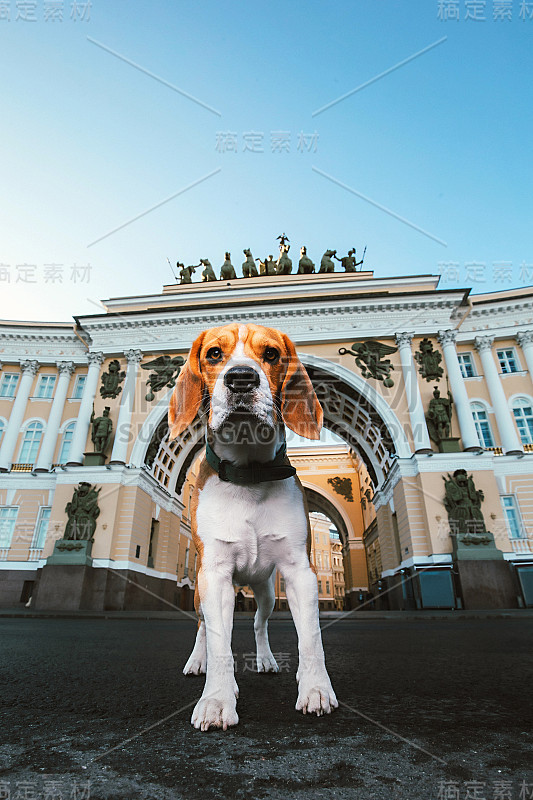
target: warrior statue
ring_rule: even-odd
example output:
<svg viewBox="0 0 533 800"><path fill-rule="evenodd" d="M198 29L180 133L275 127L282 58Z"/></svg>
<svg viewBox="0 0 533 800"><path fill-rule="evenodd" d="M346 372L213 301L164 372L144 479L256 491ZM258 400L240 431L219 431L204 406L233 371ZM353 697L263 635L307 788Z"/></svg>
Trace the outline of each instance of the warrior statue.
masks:
<svg viewBox="0 0 533 800"><path fill-rule="evenodd" d="M357 267L362 265L364 260L364 256L366 251L366 246L363 254L363 258L358 263L356 255L356 248L349 249L347 256L339 258L334 254L334 258L341 263L343 268L345 272L357 272Z"/></svg>
<svg viewBox="0 0 533 800"><path fill-rule="evenodd" d="M459 534L482 534L487 532L481 508L481 503L485 497L483 491L475 488L472 476L468 476L464 469L457 469L452 476L443 477L445 484L445 492L444 505L448 513L449 522L452 533Z"/></svg>
<svg viewBox="0 0 533 800"><path fill-rule="evenodd" d="M96 490L89 482L81 482L75 490L71 501L67 503L65 509L68 519L63 538L67 540L92 540L96 527L96 520L100 513L98 502L98 496L101 489Z"/></svg>
<svg viewBox="0 0 533 800"><path fill-rule="evenodd" d="M94 408L90 419L92 426L91 438L94 445L94 452L97 453L104 454L108 446L112 431L113 425L112 421L109 416L110 407L104 407L103 416L95 417Z"/></svg>
<svg viewBox="0 0 533 800"><path fill-rule="evenodd" d="M192 276L196 269L200 265L186 267L181 263L177 261L177 269L179 270L180 280L180 284L192 284Z"/></svg>
<svg viewBox="0 0 533 800"><path fill-rule="evenodd" d="M433 393L433 397L430 401L426 418L429 434L432 440L439 444L444 439L449 439L451 430L452 408L453 403L452 396L448 390L448 397L441 397L439 388L435 385Z"/></svg>

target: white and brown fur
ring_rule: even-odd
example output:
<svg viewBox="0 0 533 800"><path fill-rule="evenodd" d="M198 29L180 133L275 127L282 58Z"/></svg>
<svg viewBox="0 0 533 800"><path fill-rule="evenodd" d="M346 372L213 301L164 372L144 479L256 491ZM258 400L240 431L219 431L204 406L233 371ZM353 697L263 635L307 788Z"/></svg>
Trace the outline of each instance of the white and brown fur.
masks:
<svg viewBox="0 0 533 800"><path fill-rule="evenodd" d="M277 568L285 580L287 598L298 635L299 650L297 710L322 715L339 706L326 670L319 623L317 577L309 559L310 545L309 521L303 488L297 476L245 486L222 481L204 457L200 467L191 506L192 536L199 557L195 601L199 622L194 648L184 668L184 674L206 673L205 687L190 720L197 729L224 728L238 724L236 701L238 695L231 645L235 595L234 584L251 586L257 603L254 625L258 672L278 672L278 666L269 646L267 625L275 603L274 584ZM284 437L284 424L299 435L318 440L322 423L322 411L310 381L290 339L279 331L254 325L232 325L206 330L196 339L173 392L169 410L170 437L177 437L207 404L208 419L207 434L217 456L238 465L272 461ZM246 391L233 389L226 374L235 367L254 371L254 385Z"/></svg>

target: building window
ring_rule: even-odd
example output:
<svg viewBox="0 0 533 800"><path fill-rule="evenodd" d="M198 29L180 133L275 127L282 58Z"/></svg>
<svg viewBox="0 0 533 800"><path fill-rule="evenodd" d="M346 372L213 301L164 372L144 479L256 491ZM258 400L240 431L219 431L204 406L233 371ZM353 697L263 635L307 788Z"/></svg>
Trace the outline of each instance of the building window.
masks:
<svg viewBox="0 0 533 800"><path fill-rule="evenodd" d="M19 378L19 373L4 373L1 380L0 385L0 397L14 397L17 383Z"/></svg>
<svg viewBox="0 0 533 800"><path fill-rule="evenodd" d="M501 497L502 505L504 510L510 538L514 539L526 537L521 520L516 499L514 495L505 495Z"/></svg>
<svg viewBox="0 0 533 800"><path fill-rule="evenodd" d="M73 399L80 399L82 398L87 376L85 375L78 375L76 379L73 396Z"/></svg>
<svg viewBox="0 0 533 800"><path fill-rule="evenodd" d="M58 464L67 464L69 457L71 444L76 424L74 420L66 426L63 433L60 450Z"/></svg>
<svg viewBox="0 0 533 800"><path fill-rule="evenodd" d="M504 374L519 372L519 364L515 353L514 348L507 348L505 349L500 349L496 351L498 360L499 360L501 371Z"/></svg>
<svg viewBox="0 0 533 800"><path fill-rule="evenodd" d="M27 463L32 464L35 462L39 448L43 432L43 425L39 422L32 422L27 428L24 434L24 437L19 455L19 463Z"/></svg>
<svg viewBox="0 0 533 800"><path fill-rule="evenodd" d="M318 580L318 590L319 594L322 594L322 581L320 580Z"/></svg>
<svg viewBox="0 0 533 800"><path fill-rule="evenodd" d="M533 403L525 398L517 398L513 403L512 408L522 444L533 444Z"/></svg>
<svg viewBox="0 0 533 800"><path fill-rule="evenodd" d="M281 592L285 593L286 589L285 588L285 580L282 578L280 578L280 592Z"/></svg>
<svg viewBox="0 0 533 800"><path fill-rule="evenodd" d="M481 403L471 403L471 409L473 418L478 436L479 442L481 447L486 448L494 447L494 441L488 418L487 413L484 407Z"/></svg>
<svg viewBox="0 0 533 800"><path fill-rule="evenodd" d="M473 358L471 353L458 353L458 359L461 371L463 378L475 377L475 375Z"/></svg>
<svg viewBox="0 0 533 800"><path fill-rule="evenodd" d="M321 552L317 552L316 555L316 563L319 568L322 568L322 554Z"/></svg>
<svg viewBox="0 0 533 800"><path fill-rule="evenodd" d="M324 553L324 567L325 569L329 569L329 557L327 553Z"/></svg>
<svg viewBox="0 0 533 800"><path fill-rule="evenodd" d="M328 579L326 582L326 594L329 595L330 593L330 583Z"/></svg>
<svg viewBox="0 0 533 800"><path fill-rule="evenodd" d="M31 547L34 549L42 549L44 546L48 529L49 521L50 521L51 507L41 507L39 513Z"/></svg>
<svg viewBox="0 0 533 800"><path fill-rule="evenodd" d="M5 506L0 508L0 549L8 549L11 545L12 538L15 528L16 521L18 513L18 507L14 506Z"/></svg>
<svg viewBox="0 0 533 800"><path fill-rule="evenodd" d="M46 399L52 398L56 379L56 375L40 375L38 384L36 397Z"/></svg>

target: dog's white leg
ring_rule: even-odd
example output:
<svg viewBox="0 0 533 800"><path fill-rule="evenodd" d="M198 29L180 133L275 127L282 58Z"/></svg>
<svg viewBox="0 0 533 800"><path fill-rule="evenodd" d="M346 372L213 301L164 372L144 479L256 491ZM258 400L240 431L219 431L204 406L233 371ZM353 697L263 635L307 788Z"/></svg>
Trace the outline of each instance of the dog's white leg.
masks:
<svg viewBox="0 0 533 800"><path fill-rule="evenodd" d="M197 675L201 674L205 674L207 661L207 652L205 628L205 622L202 615L200 618L194 646L190 656L183 670L184 675L193 674Z"/></svg>
<svg viewBox="0 0 533 800"><path fill-rule="evenodd" d="M257 610L254 620L254 628L256 644L257 658L257 672L278 672L279 668L270 648L268 636L268 620L273 610L275 603L275 578L276 574L274 570L270 578L264 582L251 584L251 587L254 593L257 604Z"/></svg>
<svg viewBox="0 0 533 800"><path fill-rule="evenodd" d="M309 566L292 567L281 571L285 579L287 597L298 635L299 655L299 663L297 677L299 691L295 710L301 710L305 713L315 713L320 716L339 706L326 669L319 622L317 577Z"/></svg>
<svg viewBox="0 0 533 800"><path fill-rule="evenodd" d="M236 700L238 689L234 674L234 666L231 642L235 596L230 576L217 572L210 572L206 575L203 570L199 573L198 580L202 609L204 617L207 649L207 662L206 681L202 695L194 709L190 722L197 728L205 731L212 727L225 729L238 723L238 716L236 710Z"/></svg>

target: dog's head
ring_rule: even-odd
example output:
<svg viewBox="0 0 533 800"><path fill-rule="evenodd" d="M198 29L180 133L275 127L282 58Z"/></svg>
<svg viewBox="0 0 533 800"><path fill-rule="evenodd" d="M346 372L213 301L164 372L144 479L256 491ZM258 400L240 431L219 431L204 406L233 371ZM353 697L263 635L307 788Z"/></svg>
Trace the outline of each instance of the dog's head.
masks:
<svg viewBox="0 0 533 800"><path fill-rule="evenodd" d="M208 425L215 433L231 418L245 416L275 430L282 422L299 435L312 439L319 439L323 413L307 373L297 356L294 345L286 335L276 330L251 324L245 325L236 324L207 329L193 342L186 364L181 371L171 398L168 417L171 438L178 436L196 417L205 398L209 400Z"/></svg>

